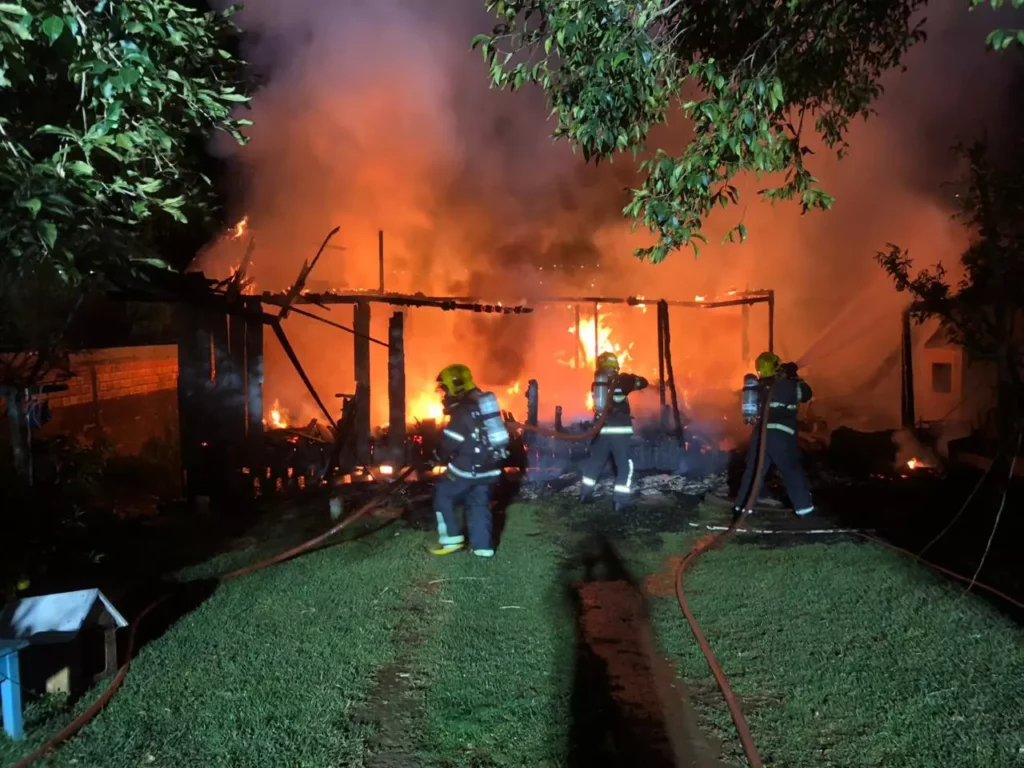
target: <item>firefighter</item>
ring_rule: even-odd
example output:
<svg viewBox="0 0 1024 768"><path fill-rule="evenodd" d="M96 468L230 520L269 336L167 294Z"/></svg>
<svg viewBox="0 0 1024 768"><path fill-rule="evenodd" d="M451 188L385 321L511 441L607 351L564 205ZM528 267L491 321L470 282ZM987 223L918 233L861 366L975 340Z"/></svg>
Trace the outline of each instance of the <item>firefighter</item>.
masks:
<svg viewBox="0 0 1024 768"><path fill-rule="evenodd" d="M453 364L443 369L437 377L445 411L450 420L443 430L439 455L447 464L445 473L435 484L434 503L438 534L438 547L432 550L433 555L446 555L465 548L466 542L463 523L456 511L458 505L464 506L469 549L477 557L494 557L492 513L490 507L492 492L500 480L504 462L508 455L509 434L494 394L482 391L475 385L470 368L461 364Z"/></svg>
<svg viewBox="0 0 1024 768"><path fill-rule="evenodd" d="M798 406L811 400L812 394L810 386L798 376L796 364L784 364L775 353L765 352L756 359L760 405L771 391L771 399L768 404L765 451L762 469L762 480L772 465L779 471L787 494L797 515L804 516L813 512L814 508L806 474L802 466L797 436ZM753 481L760 435L759 420L755 421L745 469L736 498L735 513L739 514ZM752 499L750 507L755 506Z"/></svg>
<svg viewBox="0 0 1024 768"><path fill-rule="evenodd" d="M633 432L632 419L628 397L633 392L641 390L648 386L648 381L643 377L627 373L620 373L618 359L613 353L605 352L598 357L595 377L591 390L594 402L595 417L599 417L607 404L607 417L599 433L591 443L589 457L585 463L581 486L580 503L592 502L595 486L609 458L614 461L616 473L613 495L614 509L619 511L625 508L630 501L634 468L633 460L629 458L629 444Z"/></svg>

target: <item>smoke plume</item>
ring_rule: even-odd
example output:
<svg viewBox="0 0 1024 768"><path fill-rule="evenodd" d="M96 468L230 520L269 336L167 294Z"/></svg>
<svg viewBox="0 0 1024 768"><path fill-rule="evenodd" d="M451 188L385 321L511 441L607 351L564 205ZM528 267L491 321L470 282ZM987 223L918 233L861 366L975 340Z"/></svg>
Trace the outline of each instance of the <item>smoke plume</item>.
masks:
<svg viewBox="0 0 1024 768"><path fill-rule="evenodd" d="M710 221L709 243L699 260L684 252L659 265L637 263L630 252L646 239L620 218L634 170L625 158L599 169L587 165L565 145L552 143L543 95L534 91L511 94L490 90L486 68L468 41L493 23L479 0L352 0L327 4L318 0L248 0L238 19L248 35L247 56L266 83L254 98L250 145L233 151L237 175L236 214L248 216L256 247L252 272L261 291L285 289L328 230L340 224L343 250L330 250L313 273L311 288L376 289L378 229L385 232L387 290L514 300L526 296L603 295L679 299L720 296L731 290L775 288L777 350L792 360L813 349L805 370L825 408L834 407L859 424L896 422L899 406L896 376L876 376L899 342L900 301L871 258L888 241L899 242L926 264L955 261L965 241L937 184L956 172L949 145L998 121L1011 84L1008 60L985 55L983 41L993 15L969 15L947 3L929 22L930 41L908 56L909 72L889 75L877 118L854 127L849 158L839 163L822 150L813 159L815 172L838 199L834 212L801 216L794 206L758 204L754 181L744 182L742 205ZM539 378L544 416L560 402L569 414L584 410L589 374L567 367L577 356L572 307L560 305L528 316L502 318L419 309L407 312L408 395L414 416L433 395L433 377L446 363L465 362L502 397L520 380ZM742 312L739 308L711 311L673 310L673 356L685 402L698 390L735 390L744 371ZM351 338L295 317L288 320L288 331L320 392L352 391ZM657 375L654 311L602 308L601 323L638 373ZM268 337L266 393L296 413L310 407L297 378ZM238 262L243 246L225 237L202 254L198 265L209 274L223 274ZM374 351L375 421L386 419L385 357ZM750 309L749 358L768 342L764 306ZM714 245L739 215L751 233L746 245ZM385 338L388 309L374 304L373 334ZM331 319L348 324L347 308L335 307ZM866 394L857 388L874 377L882 382ZM523 411L518 394L505 407ZM848 319L829 328L839 312Z"/></svg>

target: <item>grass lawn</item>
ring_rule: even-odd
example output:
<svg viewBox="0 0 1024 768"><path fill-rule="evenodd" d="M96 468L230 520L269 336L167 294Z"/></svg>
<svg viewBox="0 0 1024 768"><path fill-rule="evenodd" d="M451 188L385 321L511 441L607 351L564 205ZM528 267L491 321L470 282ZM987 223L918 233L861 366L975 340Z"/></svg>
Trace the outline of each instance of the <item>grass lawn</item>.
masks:
<svg viewBox="0 0 1024 768"><path fill-rule="evenodd" d="M747 718L767 765L791 767L812 766L910 768L1024 766L1024 651L1020 630L984 603L904 557L869 544L835 542L770 548L738 540L701 558L686 582L689 601L737 694L744 700ZM726 741L728 757L742 765L730 717L673 596L652 599L651 611L663 651L677 661L708 729ZM629 546L633 565L643 573L664 570L666 557L687 551L693 536L664 535L660 554L650 547Z"/></svg>
<svg viewBox="0 0 1024 768"><path fill-rule="evenodd" d="M105 711L55 755L54 765L84 768L172 767L185 766L258 768L352 766L361 764L368 728L351 717L373 684L374 672L397 654L391 632L400 617L405 593L425 568L422 534L392 527L375 537L319 552L221 586L203 605L177 623L170 631L141 650L125 682ZM0 764L9 765L50 736L69 719L66 715L47 718L44 706L26 712L28 738L17 745L0 738Z"/></svg>
<svg viewBox="0 0 1024 768"><path fill-rule="evenodd" d="M462 555L430 559L423 550L431 535L395 524L378 533L221 586L206 602L141 651L121 691L97 719L57 754L53 765L83 768L264 766L326 768L416 764L382 762L366 700L388 699L374 711L406 711L400 734L420 765L448 768L554 767L566 764L574 667L574 627L564 592L565 551L574 543L573 520L594 513L545 502L511 507L499 556L490 561ZM1024 766L1024 653L1019 630L982 603L895 554L855 542L810 543L802 537L798 546L767 548L739 540L702 558L686 582L695 612L745 707L766 764L781 767L971 768ZM729 716L673 597L652 597L650 607L660 647L684 676L706 729L725 741L727 757L742 766ZM668 557L684 553L697 534L638 531L615 542L637 578L666 571ZM36 707L29 714L29 740L16 746L0 738L0 764L8 765L53 733L68 717ZM380 679L385 673L410 682L407 690L382 697ZM234 553L194 573L210 573L244 564Z"/></svg>

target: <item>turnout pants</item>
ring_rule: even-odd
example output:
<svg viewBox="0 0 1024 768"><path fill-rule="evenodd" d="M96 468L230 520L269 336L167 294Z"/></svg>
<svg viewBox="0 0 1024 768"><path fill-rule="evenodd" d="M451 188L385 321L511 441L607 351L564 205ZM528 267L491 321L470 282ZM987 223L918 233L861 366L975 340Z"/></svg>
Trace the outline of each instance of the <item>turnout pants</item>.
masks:
<svg viewBox="0 0 1024 768"><path fill-rule="evenodd" d="M464 531L468 527L469 547L474 550L493 550L492 534L493 524L490 501L494 483L455 477L449 472L437 480L434 490L434 507L437 521L438 539L442 546L462 544L467 540ZM458 505L463 505L466 524L465 528L457 510Z"/></svg>
<svg viewBox="0 0 1024 768"><path fill-rule="evenodd" d="M616 472L613 492L614 503L620 504L628 502L631 496L634 465L629 456L630 435L622 434L599 434L592 442L589 456L584 465L581 496L585 499L591 498L598 480L610 457L614 463Z"/></svg>
<svg viewBox="0 0 1024 768"><path fill-rule="evenodd" d="M762 482L768 470L774 466L780 473L785 490L797 515L805 515L814 511L812 499L806 474L802 466L798 442L795 434L769 428L767 432L765 457L761 475ZM749 447L745 470L737 493L735 506L737 511L744 502L753 482L759 442L759 429L755 428L754 435ZM757 504L755 498L748 506L753 507Z"/></svg>

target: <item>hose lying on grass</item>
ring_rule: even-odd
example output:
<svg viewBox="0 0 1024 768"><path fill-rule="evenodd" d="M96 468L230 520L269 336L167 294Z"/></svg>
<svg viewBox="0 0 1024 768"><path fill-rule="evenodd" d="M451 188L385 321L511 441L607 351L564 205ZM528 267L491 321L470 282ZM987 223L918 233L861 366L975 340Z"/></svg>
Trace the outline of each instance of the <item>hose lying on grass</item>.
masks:
<svg viewBox="0 0 1024 768"><path fill-rule="evenodd" d="M100 697L87 709L59 733L13 766L13 768L27 768L49 754L57 747L71 738L99 714L122 684L131 666L138 627L145 617L174 594L173 592L164 595L146 606L133 621L130 627L125 661ZM278 555L220 576L219 581L229 581L287 561L309 551L380 506L400 487L400 483L414 471L414 466L403 471L392 484L377 494L368 502L326 532Z"/></svg>
<svg viewBox="0 0 1024 768"><path fill-rule="evenodd" d="M766 452L768 411L774 389L774 383L764 398L758 428L758 445L751 485L730 526L722 532L705 536L698 540L678 565L675 576L675 592L680 607L723 695L731 715L748 762L751 768L763 768L764 764L744 716L739 701L687 602L684 587L684 573L708 550L722 546L731 537L747 515L759 496L763 479Z"/></svg>

